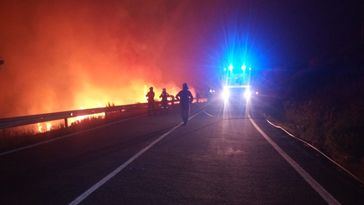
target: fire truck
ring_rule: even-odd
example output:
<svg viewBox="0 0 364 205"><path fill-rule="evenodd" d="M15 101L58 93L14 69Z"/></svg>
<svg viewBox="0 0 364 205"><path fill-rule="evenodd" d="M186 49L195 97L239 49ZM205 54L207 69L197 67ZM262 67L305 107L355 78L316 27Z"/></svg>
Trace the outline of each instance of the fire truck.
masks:
<svg viewBox="0 0 364 205"><path fill-rule="evenodd" d="M232 65L234 64L230 64L224 68L222 79L222 89L221 96L225 103L238 103L247 104L250 100L252 96L251 85L252 68L245 65L245 64L238 66Z"/></svg>

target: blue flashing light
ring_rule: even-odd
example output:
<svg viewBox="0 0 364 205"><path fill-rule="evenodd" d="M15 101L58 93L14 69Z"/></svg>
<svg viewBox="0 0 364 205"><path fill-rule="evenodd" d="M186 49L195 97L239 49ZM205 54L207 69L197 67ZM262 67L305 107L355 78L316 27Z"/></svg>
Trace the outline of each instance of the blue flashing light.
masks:
<svg viewBox="0 0 364 205"><path fill-rule="evenodd" d="M233 69L233 65L231 63L229 66L229 70L232 71Z"/></svg>
<svg viewBox="0 0 364 205"><path fill-rule="evenodd" d="M242 65L241 68L244 72L246 69L246 65Z"/></svg>
<svg viewBox="0 0 364 205"><path fill-rule="evenodd" d="M250 72L252 69L250 66L249 68Z"/></svg>

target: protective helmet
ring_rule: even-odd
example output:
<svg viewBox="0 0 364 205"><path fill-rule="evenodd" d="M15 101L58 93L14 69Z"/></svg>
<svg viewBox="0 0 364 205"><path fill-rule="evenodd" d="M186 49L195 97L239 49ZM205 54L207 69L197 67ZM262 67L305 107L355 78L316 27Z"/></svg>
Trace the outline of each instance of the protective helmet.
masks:
<svg viewBox="0 0 364 205"><path fill-rule="evenodd" d="M189 89L187 83L183 83L183 88L184 90L188 90Z"/></svg>

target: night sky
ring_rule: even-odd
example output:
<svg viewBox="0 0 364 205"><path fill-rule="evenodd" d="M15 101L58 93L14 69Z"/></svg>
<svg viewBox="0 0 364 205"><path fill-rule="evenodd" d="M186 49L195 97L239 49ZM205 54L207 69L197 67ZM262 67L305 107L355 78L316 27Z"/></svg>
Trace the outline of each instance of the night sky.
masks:
<svg viewBox="0 0 364 205"><path fill-rule="evenodd" d="M182 82L188 82L194 90L202 90L209 86L216 84L220 70L232 57L250 65L258 70L283 68L300 69L313 63L323 63L334 58L338 58L363 43L363 4L344 1L244 1L203 0L179 1L170 0L117 1L0 1L0 58L6 61L0 67L0 117L91 107L103 106L108 102L119 104L139 102L144 101L144 93L149 86L155 86L158 90L166 86L173 94L178 90Z"/></svg>

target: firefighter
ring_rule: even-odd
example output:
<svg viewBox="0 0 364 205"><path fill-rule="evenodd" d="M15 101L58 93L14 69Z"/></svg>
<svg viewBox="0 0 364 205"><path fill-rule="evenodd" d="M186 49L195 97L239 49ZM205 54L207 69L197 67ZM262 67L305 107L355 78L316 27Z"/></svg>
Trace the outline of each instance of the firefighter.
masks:
<svg viewBox="0 0 364 205"><path fill-rule="evenodd" d="M146 95L148 103L148 115L152 115L154 111L154 106L155 102L154 100L155 94L153 90L153 87L151 87L150 86L149 91Z"/></svg>
<svg viewBox="0 0 364 205"><path fill-rule="evenodd" d="M168 109L168 97L171 96L167 93L166 88L163 88L161 95L158 97L161 98L161 108L164 109Z"/></svg>
<svg viewBox="0 0 364 205"><path fill-rule="evenodd" d="M189 90L187 83L184 83L183 85L183 89L176 95L176 99L180 101L181 116L183 121L184 125L186 125L188 121L190 109L190 104L192 103L193 99L193 97L190 91Z"/></svg>

